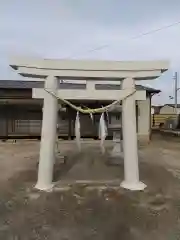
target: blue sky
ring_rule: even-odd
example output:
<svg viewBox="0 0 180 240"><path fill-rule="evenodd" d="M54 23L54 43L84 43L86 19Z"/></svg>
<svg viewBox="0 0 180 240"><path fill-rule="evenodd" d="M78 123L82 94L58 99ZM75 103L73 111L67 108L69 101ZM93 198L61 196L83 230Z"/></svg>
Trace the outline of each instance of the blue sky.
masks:
<svg viewBox="0 0 180 240"><path fill-rule="evenodd" d="M150 0L128 0L124 1L116 0L22 0L2 0L0 4L0 79L20 79L20 77L8 67L8 57L18 55L48 58L78 58L95 59L120 60L138 60L169 59L171 63L170 70L158 80L142 83L162 90L161 95L154 98L154 103L170 102L168 96L173 94L173 80L172 82L173 71L180 71L180 52L179 48L180 38L180 25L175 26L156 33L132 40L131 38L144 32L159 28L180 20L180 0ZM103 45L108 45L108 47L95 51L89 51Z"/></svg>

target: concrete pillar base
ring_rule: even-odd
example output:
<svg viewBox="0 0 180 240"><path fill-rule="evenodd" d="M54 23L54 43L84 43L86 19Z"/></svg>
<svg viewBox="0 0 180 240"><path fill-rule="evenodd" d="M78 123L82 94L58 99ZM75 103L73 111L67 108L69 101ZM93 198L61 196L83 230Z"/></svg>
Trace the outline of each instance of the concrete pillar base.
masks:
<svg viewBox="0 0 180 240"><path fill-rule="evenodd" d="M143 182L139 182L141 181L135 183L131 182L123 181L120 185L121 187L129 190L136 191L140 191L145 189L146 187L146 186Z"/></svg>
<svg viewBox="0 0 180 240"><path fill-rule="evenodd" d="M51 192L54 186L54 184L53 183L49 185L44 185L42 184L38 183L35 185L35 189L42 191Z"/></svg>

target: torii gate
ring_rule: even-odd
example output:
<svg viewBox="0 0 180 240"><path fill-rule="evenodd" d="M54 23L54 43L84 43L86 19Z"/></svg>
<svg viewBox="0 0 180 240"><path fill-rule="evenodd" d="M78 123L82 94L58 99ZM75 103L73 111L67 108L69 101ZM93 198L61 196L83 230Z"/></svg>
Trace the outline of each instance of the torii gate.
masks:
<svg viewBox="0 0 180 240"><path fill-rule="evenodd" d="M163 72L167 70L169 65L167 61L140 61L132 62L110 61L66 60L33 59L25 58L15 58L11 60L10 66L14 69L19 71L17 72L24 77L39 78L45 80L45 88L62 98L69 100L115 100L122 99L122 115L123 137L124 163L124 180L121 184L121 187L132 190L142 190L147 186L139 180L138 151L136 125L135 100L146 100L146 91L137 91L127 98L125 98L135 87L135 80L152 80L158 78ZM43 89L33 89L33 98L44 98L43 118L41 138L40 157L39 161L38 178L36 188L42 190L48 190L52 188L53 170L55 155L56 129L57 119L58 99L48 93ZM58 79L87 80L86 89L58 89ZM99 90L95 89L95 84L97 80L114 80L122 82L120 90Z"/></svg>

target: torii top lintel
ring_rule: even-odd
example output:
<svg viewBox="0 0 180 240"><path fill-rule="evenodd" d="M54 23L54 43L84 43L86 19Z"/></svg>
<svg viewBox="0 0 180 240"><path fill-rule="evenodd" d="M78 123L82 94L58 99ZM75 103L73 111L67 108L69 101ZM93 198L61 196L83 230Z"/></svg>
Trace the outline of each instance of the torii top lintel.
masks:
<svg viewBox="0 0 180 240"><path fill-rule="evenodd" d="M38 78L45 78L50 75L51 75L65 79L95 79L102 80L100 79L115 80L121 80L128 77L132 77L136 80L151 80L156 78L160 76L164 71L168 70L169 65L169 61L110 61L76 60L68 60L64 59L56 60L45 59L23 58L16 57L10 60L10 65L13 69L17 70L19 74L25 77Z"/></svg>

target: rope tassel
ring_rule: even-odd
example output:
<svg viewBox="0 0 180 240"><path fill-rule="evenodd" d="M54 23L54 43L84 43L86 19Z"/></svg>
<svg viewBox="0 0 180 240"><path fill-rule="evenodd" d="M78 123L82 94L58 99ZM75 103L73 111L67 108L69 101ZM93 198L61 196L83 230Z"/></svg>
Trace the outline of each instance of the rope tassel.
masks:
<svg viewBox="0 0 180 240"><path fill-rule="evenodd" d="M93 115L94 114L90 113L90 117L93 123Z"/></svg>
<svg viewBox="0 0 180 240"><path fill-rule="evenodd" d="M106 138L107 134L107 128L106 123L104 117L104 113L102 113L100 118L99 127L99 137L101 141L100 140L100 144L101 150L103 154L105 153L104 142Z"/></svg>
<svg viewBox="0 0 180 240"><path fill-rule="evenodd" d="M75 130L76 142L78 150L81 151L81 146L80 137L81 139L80 132L80 122L79 113L78 111L76 115L75 126Z"/></svg>

